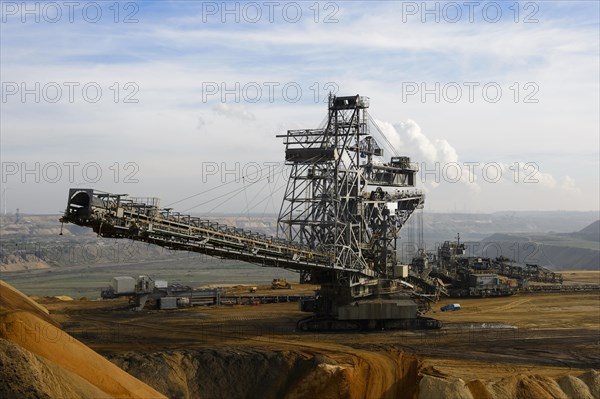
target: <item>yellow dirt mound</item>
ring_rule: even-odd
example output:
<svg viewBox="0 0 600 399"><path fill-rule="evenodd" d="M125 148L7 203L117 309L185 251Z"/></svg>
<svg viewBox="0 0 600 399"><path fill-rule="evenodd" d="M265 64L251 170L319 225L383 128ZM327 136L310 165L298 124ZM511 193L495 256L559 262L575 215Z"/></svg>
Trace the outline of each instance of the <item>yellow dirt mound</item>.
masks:
<svg viewBox="0 0 600 399"><path fill-rule="evenodd" d="M59 296L55 296L53 297L62 301L73 301L73 298L69 296L66 296L63 295Z"/></svg>
<svg viewBox="0 0 600 399"><path fill-rule="evenodd" d="M486 383L480 380L473 380L475 381L470 381L467 385L473 397L477 399L497 399Z"/></svg>
<svg viewBox="0 0 600 399"><path fill-rule="evenodd" d="M595 399L600 399L600 372L595 370L591 370L583 374L578 377L580 380L586 383L588 387L590 392Z"/></svg>
<svg viewBox="0 0 600 399"><path fill-rule="evenodd" d="M34 354L7 340L0 339L0 352L4 356L0 356L0 375L3 382L0 386L0 398L46 398L50 397L63 398L93 398L102 399L112 397L79 376L55 364L40 356Z"/></svg>
<svg viewBox="0 0 600 399"><path fill-rule="evenodd" d="M569 398L586 399L594 399L587 385L583 381L576 377L572 376L564 376L557 380L559 384L562 389Z"/></svg>
<svg viewBox="0 0 600 399"><path fill-rule="evenodd" d="M493 384L492 389L494 393L494 397L499 399L569 399L567 395L561 390L557 382L548 377L529 375L516 375L504 378Z"/></svg>
<svg viewBox="0 0 600 399"><path fill-rule="evenodd" d="M42 397L56 398L71 397L75 398L96 397L140 398L166 398L162 394L130 375L59 328L50 318L46 309L40 306L6 283L0 281L0 339L6 340L0 346L0 379L6 382L2 389L14 393L19 397L40 397L36 392L43 392ZM25 373L14 372L22 368ZM1 395L3 397L16 397L12 395Z"/></svg>
<svg viewBox="0 0 600 399"><path fill-rule="evenodd" d="M437 398L452 399L474 399L471 392L462 379L444 379L428 375L424 375L419 384L419 391L418 398L421 399Z"/></svg>
<svg viewBox="0 0 600 399"><path fill-rule="evenodd" d="M164 396L127 373L63 331L29 312L21 311L11 311L0 314L0 337L10 341L35 354L43 357L61 367L76 374L110 395L121 398L164 398Z"/></svg>
<svg viewBox="0 0 600 399"><path fill-rule="evenodd" d="M6 311L19 310L29 311L49 323L58 326L49 316L49 311L44 307L40 305L33 300L23 294L7 283L0 279L0 312Z"/></svg>

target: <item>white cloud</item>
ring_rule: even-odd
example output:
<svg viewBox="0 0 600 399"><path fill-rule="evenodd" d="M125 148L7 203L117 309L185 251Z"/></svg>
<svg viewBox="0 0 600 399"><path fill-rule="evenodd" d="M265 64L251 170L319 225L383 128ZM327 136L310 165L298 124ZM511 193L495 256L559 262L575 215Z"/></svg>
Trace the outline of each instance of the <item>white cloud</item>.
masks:
<svg viewBox="0 0 600 399"><path fill-rule="evenodd" d="M420 173L426 189L433 189L444 183L460 183L472 191L479 191L479 187L474 178L468 166L461 163L456 149L445 139L431 139L424 134L420 126L413 120L408 120L392 123L377 121L376 122L391 143L402 152L406 151L413 161L419 163L421 168Z"/></svg>
<svg viewBox="0 0 600 399"><path fill-rule="evenodd" d="M219 103L213 107L213 111L218 114L230 118L239 119L249 121L253 121L256 119L255 115L250 112L245 106L241 105L232 105L225 103Z"/></svg>
<svg viewBox="0 0 600 399"><path fill-rule="evenodd" d="M450 211L455 210L471 210L491 207L496 210L511 209L520 209L524 203L544 204L543 209L555 209L575 192L581 192L581 188L577 186L574 179L569 176L559 178L550 173L541 171L538 163L518 161L508 163L497 160L466 161L460 157L456 147L444 139L431 139L413 119L394 123L375 121L391 143L403 149L402 154L411 156L412 160L420 164L419 181L421 186L428 194L426 203L429 209ZM463 204L456 209L456 203Z"/></svg>
<svg viewBox="0 0 600 399"><path fill-rule="evenodd" d="M96 104L83 102L50 104L14 101L2 103L2 158L11 161L101 161L110 166L113 161L139 161L144 181L155 183L165 176L191 176L198 161L224 159L282 160L282 143L273 137L289 128L315 128L326 113L326 105L312 99L318 86L321 101L327 92L325 83L336 82L342 95L359 93L371 97L372 114L390 122L378 123L395 148L428 167L461 164L461 180L454 184L426 182L430 203L443 210L451 201L480 201L467 209L493 210L515 208L526 209L598 209L598 123L598 13L580 14L575 6L563 7L558 14L553 2L540 3L540 24L467 24L400 22L398 2L370 3L341 2L337 24L314 23L310 15L300 23L204 24L192 5L182 13L170 8L168 17L156 14L154 20L143 19L153 11L145 9L139 24L24 24L11 22L2 25L2 82L98 82L104 90L104 100ZM496 81L503 84L504 99L498 104L483 103L479 94L475 103L447 103L402 101L401 82ZM275 101L252 104L241 99L225 105L220 92L205 100L202 89L205 82L225 84L256 82L264 89L264 82L276 82ZM110 86L132 82L139 84L138 104L113 103ZM502 180L492 184L483 179L481 165L471 174L466 161L497 162L502 170ZM510 86L519 81L521 101L528 92L522 86L528 81L539 85L539 104L514 103ZM298 82L304 91L302 101L291 103L282 100L281 87L287 82ZM161 190L162 184L148 184L148 194L162 196L189 190L183 177L180 189ZM524 167L525 161L539 164L535 185L521 182L532 170ZM36 211L43 211L35 195L21 196ZM515 163L521 181L514 183ZM565 193L581 192L573 199Z"/></svg>
<svg viewBox="0 0 600 399"><path fill-rule="evenodd" d="M574 179L567 175L562 179L560 187L564 190L566 191L577 192L581 192L580 188L576 185L575 179Z"/></svg>

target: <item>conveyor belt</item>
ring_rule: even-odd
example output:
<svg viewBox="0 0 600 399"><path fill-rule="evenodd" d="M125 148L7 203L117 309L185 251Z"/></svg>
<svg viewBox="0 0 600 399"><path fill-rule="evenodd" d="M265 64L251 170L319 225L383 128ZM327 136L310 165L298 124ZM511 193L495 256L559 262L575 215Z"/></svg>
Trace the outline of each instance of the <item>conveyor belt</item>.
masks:
<svg viewBox="0 0 600 399"><path fill-rule="evenodd" d="M124 238L146 242L172 249L193 251L220 258L234 259L270 267L279 267L299 271L317 269L324 269L352 273L357 273L366 277L372 277L376 274L368 268L356 269L339 266L333 251L315 249L283 240L187 215L172 213L168 210L159 209L156 202L148 201L144 202L122 195L95 192L91 189L71 189L67 209L61 221L91 228L102 237Z"/></svg>

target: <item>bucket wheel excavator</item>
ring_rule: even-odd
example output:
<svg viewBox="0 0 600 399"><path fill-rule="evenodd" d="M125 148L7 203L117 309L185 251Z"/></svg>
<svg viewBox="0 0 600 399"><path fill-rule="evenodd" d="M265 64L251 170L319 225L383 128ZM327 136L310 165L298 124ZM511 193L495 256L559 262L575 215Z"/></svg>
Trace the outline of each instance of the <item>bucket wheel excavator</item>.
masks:
<svg viewBox="0 0 600 399"><path fill-rule="evenodd" d="M220 258L235 259L269 267L280 267L299 272L301 282L321 285L313 300L302 302L301 309L313 314L297 322L298 329L308 331L335 330L441 328L440 321L420 316L423 306L415 286L408 282L408 266L399 264L397 242L401 229L413 212L424 205L424 194L414 187L419 166L407 157L394 154L384 160L384 150L371 134L371 127L378 129L368 113L369 99L359 95L342 97L329 95L327 121L324 128L293 130L277 137L282 138L285 146L285 160L290 172L279 215L277 236L266 236L161 208L157 198L139 198L78 188L70 188L67 207L60 221L90 227L101 237L123 238L146 242L177 250L193 251Z"/></svg>

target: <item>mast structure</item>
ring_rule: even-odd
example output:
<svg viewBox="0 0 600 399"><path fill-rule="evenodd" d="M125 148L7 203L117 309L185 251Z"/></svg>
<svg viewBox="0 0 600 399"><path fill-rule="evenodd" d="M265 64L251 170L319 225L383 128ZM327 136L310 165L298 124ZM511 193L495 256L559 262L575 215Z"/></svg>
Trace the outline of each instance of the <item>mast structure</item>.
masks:
<svg viewBox="0 0 600 399"><path fill-rule="evenodd" d="M388 163L382 161L384 152L370 132L373 122L368 119L369 98L361 96L336 97L330 94L327 125L322 129L289 130L284 138L286 163L291 169L278 220L278 236L288 241L294 241L319 251L335 253L336 272L309 270L302 273L302 280L322 285L322 292L335 291L335 302L342 304L355 298L376 295L382 285L389 289L389 281L397 276L398 257L396 243L401 228L414 210L423 206L424 196L422 192L413 189L418 168L408 157L392 157ZM358 269L363 273L347 273ZM347 292L340 296L340 290Z"/></svg>

